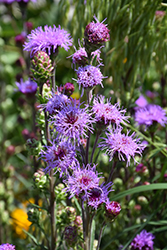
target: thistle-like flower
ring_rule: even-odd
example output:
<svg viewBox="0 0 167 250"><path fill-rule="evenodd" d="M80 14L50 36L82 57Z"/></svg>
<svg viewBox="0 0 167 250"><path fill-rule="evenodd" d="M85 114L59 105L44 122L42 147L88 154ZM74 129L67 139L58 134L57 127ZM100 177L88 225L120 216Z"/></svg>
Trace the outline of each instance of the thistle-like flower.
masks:
<svg viewBox="0 0 167 250"><path fill-rule="evenodd" d="M77 164L76 153L74 148L71 143L70 143L66 141L62 141L56 142L58 141L53 141L50 146L45 146L45 149L40 151L40 158L43 159L44 162L46 162L46 167L44 170L45 173L48 173L53 169L55 173L58 172L60 173L60 177L65 173L67 174L69 169L71 169Z"/></svg>
<svg viewBox="0 0 167 250"><path fill-rule="evenodd" d="M93 21L86 26L84 34L84 41L86 49L86 51L92 52L93 51L100 48L104 43L110 40L109 30L103 22L105 21L105 20L101 23L99 22L95 16L94 15L94 20L95 18L96 22Z"/></svg>
<svg viewBox="0 0 167 250"><path fill-rule="evenodd" d="M153 104L149 104L144 108L140 108L140 109L136 111L135 115L135 119L138 124L141 125L145 125L146 127L150 126L155 122L161 124L161 126L165 126L166 123L167 125L167 119L166 112L158 105Z"/></svg>
<svg viewBox="0 0 167 250"><path fill-rule="evenodd" d="M61 139L62 138L70 139L70 141L74 141L74 144L78 143L78 144L82 143L82 139L84 139L84 137L87 137L87 131L88 131L92 132L93 130L92 124L95 122L91 112L88 111L88 107L86 105L85 108L80 108L80 102L78 105L75 99L73 103L72 101L68 106L66 106L54 116L53 115L52 124L53 126L56 131L59 135Z"/></svg>
<svg viewBox="0 0 167 250"><path fill-rule="evenodd" d="M30 51L31 56L35 54L36 52L40 51L44 51L49 55L57 53L59 47L63 47L67 52L72 43L72 39L70 36L70 34L59 26L60 27L56 27L54 24L53 29L50 25L49 27L46 25L43 30L41 26L30 32L32 33L27 36L28 40L28 42L25 42L24 49L24 50L29 51Z"/></svg>
<svg viewBox="0 0 167 250"><path fill-rule="evenodd" d="M131 244L131 250L142 250L144 249L149 250L153 250L153 243L154 245L153 239L155 238L153 234L149 232L145 231L147 230L142 230L140 234L136 235L136 236L133 240Z"/></svg>
<svg viewBox="0 0 167 250"><path fill-rule="evenodd" d="M11 244L7 243L0 245L0 250L15 250L15 246Z"/></svg>
<svg viewBox="0 0 167 250"><path fill-rule="evenodd" d="M54 68L52 65L51 59L50 58L46 52L42 51L41 51L36 52L36 53L31 61L32 65L31 70L33 74L34 79L38 81L42 81L43 83L47 81L50 77Z"/></svg>
<svg viewBox="0 0 167 250"><path fill-rule="evenodd" d="M97 96L99 97L95 97L93 101L93 105L92 109L95 115L96 122L98 126L107 126L110 124L116 124L117 126L121 123L127 122L129 117L124 115L126 111L125 109L123 110L120 109L119 104L112 105L108 99L106 103L104 103L105 97L103 96Z"/></svg>
<svg viewBox="0 0 167 250"><path fill-rule="evenodd" d="M108 129L108 133L107 131L106 134L107 138L103 138L103 140L99 145L102 149L106 149L106 154L108 154L110 158L110 162L112 160L115 155L116 152L120 161L125 161L125 157L127 160L127 166L130 165L130 161L131 157L135 160L133 161L136 162L135 157L136 153L137 154L141 155L143 150L144 150L145 146L142 144L141 143L139 138L136 138L135 133L133 133L130 135L129 136L130 131L127 132L127 135L121 133L121 129L123 128L118 128L114 129Z"/></svg>
<svg viewBox="0 0 167 250"><path fill-rule="evenodd" d="M16 82L17 88L18 86L19 91L26 95L35 94L37 90L38 85L37 84L37 83L29 79L25 81L24 82L22 78L20 83L18 82Z"/></svg>
<svg viewBox="0 0 167 250"><path fill-rule="evenodd" d="M103 88L102 79L105 78L102 74L99 68L91 65L88 65L84 67L79 67L77 71L77 82L79 85L79 89L82 88L83 90L86 89L91 89L97 85L101 85Z"/></svg>
<svg viewBox="0 0 167 250"><path fill-rule="evenodd" d="M61 92L55 92L57 93L52 92L51 95L52 97L50 98L46 98L48 99L47 103L39 105L39 108L41 108L47 112L49 112L50 115L53 115L58 113L58 111L61 111L66 105L70 103L70 101L66 95L59 93Z"/></svg>
<svg viewBox="0 0 167 250"><path fill-rule="evenodd" d="M71 198L75 195L80 196L78 195L82 195L84 198L85 199L89 197L89 194L87 193L91 192L92 189L99 188L99 184L100 176L99 178L98 173L96 170L96 165L90 166L92 165L87 164L86 167L84 165L82 168L78 165L74 170L71 176L68 176L66 181L65 182L67 186L65 190L71 194L69 198Z"/></svg>
<svg viewBox="0 0 167 250"><path fill-rule="evenodd" d="M87 201L88 205L97 210L98 207L103 203L107 203L109 199L108 200L108 196L109 192L114 191L111 189L112 183L113 182L111 182L106 185L103 183L101 186L93 188L93 190L92 188L88 194L88 199Z"/></svg>
<svg viewBox="0 0 167 250"><path fill-rule="evenodd" d="M108 219L112 220L120 213L121 209L121 207L119 203L115 201L108 201L106 204L106 214L105 214Z"/></svg>

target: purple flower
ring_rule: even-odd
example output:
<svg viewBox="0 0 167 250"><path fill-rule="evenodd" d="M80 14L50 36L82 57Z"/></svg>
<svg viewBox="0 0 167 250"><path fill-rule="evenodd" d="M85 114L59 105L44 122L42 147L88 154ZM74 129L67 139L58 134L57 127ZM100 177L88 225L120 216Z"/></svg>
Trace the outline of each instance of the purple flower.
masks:
<svg viewBox="0 0 167 250"><path fill-rule="evenodd" d="M118 157L120 161L125 161L125 157L127 160L127 166L130 165L130 161L131 157L135 160L133 161L136 162L135 158L134 158L136 154L142 155L141 154L145 146L142 143L141 145L140 139L139 139L135 137L135 133L132 133L130 136L129 133L130 131L127 132L127 135L121 133L121 129L123 128L118 128L114 129L108 129L108 133L107 131L106 134L107 138L103 138L104 140L98 145L103 149L107 149L106 152L110 157L110 162L116 153L118 154Z"/></svg>
<svg viewBox="0 0 167 250"><path fill-rule="evenodd" d="M76 164L77 163L75 150L71 143L70 143L66 141L61 141L57 142L56 140L52 142L51 141L51 145L45 147L45 150L41 150L40 154L40 158L42 158L44 162L45 161L47 165L45 169L44 170L45 173L50 172L52 168L53 170L54 168L56 174L56 172L60 172L60 177L65 173L67 174L70 167L72 169Z"/></svg>
<svg viewBox="0 0 167 250"><path fill-rule="evenodd" d="M121 207L119 203L115 201L108 201L106 204L106 214L104 215L108 216L106 217L112 220L120 213L121 209Z"/></svg>
<svg viewBox="0 0 167 250"><path fill-rule="evenodd" d="M108 26L104 24L99 22L95 16L94 17L96 21L96 22L93 21L86 26L84 34L86 42L87 42L94 45L96 44L101 45L103 45L105 42L110 40L109 29L105 26Z"/></svg>
<svg viewBox="0 0 167 250"><path fill-rule="evenodd" d="M95 122L91 115L92 115L87 106L84 108L80 108L80 102L78 105L75 99L73 103L72 101L68 106L66 106L53 117L52 123L54 127L62 139L63 138L69 138L70 140L74 140L74 144L77 139L78 144L83 142L81 140L85 138L83 137L87 137L87 133L88 129L91 133L93 131L92 124L94 122Z"/></svg>
<svg viewBox="0 0 167 250"><path fill-rule="evenodd" d="M104 182L101 186L93 188L93 190L92 188L88 194L88 205L97 210L98 207L103 203L109 202L108 201L108 193L114 190L111 189L112 182L111 182L106 185L104 185Z"/></svg>
<svg viewBox="0 0 167 250"><path fill-rule="evenodd" d="M93 101L93 105L92 109L95 114L95 118L98 124L107 125L107 126L112 123L119 125L120 123L124 123L124 121L128 121L127 119L130 117L126 116L125 115L126 110L120 110L119 104L112 105L108 99L106 103L104 103L105 97L103 96L97 96L99 97L95 97Z"/></svg>
<svg viewBox="0 0 167 250"><path fill-rule="evenodd" d="M44 51L48 53L49 55L53 53L56 53L58 49L58 47L62 47L67 51L72 44L72 38L70 38L70 34L59 26L58 29L54 24L53 29L50 25L49 27L46 25L43 30L41 26L30 32L32 33L27 36L28 40L28 42L25 42L24 49L24 50L29 51L30 51L32 56L34 54L38 51Z"/></svg>
<svg viewBox="0 0 167 250"><path fill-rule="evenodd" d="M7 243L0 245L0 250L15 250L15 246L11 244Z"/></svg>
<svg viewBox="0 0 167 250"><path fill-rule="evenodd" d="M77 78L78 76L77 82L79 85L79 90L82 86L82 88L86 88L91 89L95 86L97 85L101 85L103 88L102 80L104 77L101 72L99 68L91 65L88 65L84 67L79 67L77 71Z"/></svg>
<svg viewBox="0 0 167 250"><path fill-rule="evenodd" d="M144 125L149 126L153 124L153 122L156 122L161 124L161 126L165 126L165 125L167 122L166 112L158 105L153 104L149 104L144 108L142 108L136 111L135 115L135 119L138 124L140 125Z"/></svg>
<svg viewBox="0 0 167 250"><path fill-rule="evenodd" d="M72 175L70 177L69 175L66 181L65 179L65 182L67 186L65 189L66 191L71 193L70 197L68 198L72 198L75 195L79 196L80 194L83 195L84 195L84 199L87 198L88 198L88 191L89 193L92 189L97 188L99 187L99 183L100 177L99 178L98 173L96 170L96 165L90 166L92 165L87 164L86 168L84 165L82 168L78 165L74 170Z"/></svg>
<svg viewBox="0 0 167 250"><path fill-rule="evenodd" d="M131 244L131 250L142 250L144 249L149 250L153 250L153 243L154 245L153 239L155 238L153 234L146 231L147 230L142 230L140 234L136 235L136 236L133 240Z"/></svg>
<svg viewBox="0 0 167 250"><path fill-rule="evenodd" d="M137 106L141 108L145 107L148 103L146 99L142 94L135 102Z"/></svg>
<svg viewBox="0 0 167 250"><path fill-rule="evenodd" d="M31 94L35 94L37 90L38 85L37 84L37 83L33 81L30 79L29 79L25 81L24 82L22 78L20 83L18 82L16 82L17 87L18 87L20 92L22 92L22 93L27 95Z"/></svg>
<svg viewBox="0 0 167 250"><path fill-rule="evenodd" d="M70 101L66 95L59 93L61 92L53 93L52 91L51 95L53 96L49 99L48 97L48 102L46 104L42 104L38 107L40 107L46 111L49 112L50 115L56 114L56 113L64 108Z"/></svg>

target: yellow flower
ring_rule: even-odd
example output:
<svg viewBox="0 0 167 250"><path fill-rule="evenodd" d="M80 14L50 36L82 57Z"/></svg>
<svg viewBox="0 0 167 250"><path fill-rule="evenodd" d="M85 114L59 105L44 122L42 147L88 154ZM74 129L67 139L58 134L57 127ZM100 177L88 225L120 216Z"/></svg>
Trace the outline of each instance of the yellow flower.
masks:
<svg viewBox="0 0 167 250"><path fill-rule="evenodd" d="M125 64L127 62L127 58L124 58L123 63Z"/></svg>
<svg viewBox="0 0 167 250"><path fill-rule="evenodd" d="M12 221L11 222L11 223L14 228L17 235L21 238L26 238L26 234L24 233L23 229L27 231L29 230L29 225L30 227L31 223L28 219L28 218L27 214L25 210L20 208L16 208L11 214Z"/></svg>
<svg viewBox="0 0 167 250"><path fill-rule="evenodd" d="M70 96L74 99L79 99L80 97L80 96L79 92L75 92Z"/></svg>

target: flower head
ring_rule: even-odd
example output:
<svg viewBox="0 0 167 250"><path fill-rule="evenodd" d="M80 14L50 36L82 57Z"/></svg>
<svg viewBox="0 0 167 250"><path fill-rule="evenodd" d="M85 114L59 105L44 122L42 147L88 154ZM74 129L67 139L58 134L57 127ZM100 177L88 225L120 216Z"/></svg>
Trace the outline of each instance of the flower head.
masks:
<svg viewBox="0 0 167 250"><path fill-rule="evenodd" d="M19 2L22 3L20 2L27 3L30 1L35 2L38 0L1 0L0 2L1 2L5 3L10 4L14 2Z"/></svg>
<svg viewBox="0 0 167 250"><path fill-rule="evenodd" d="M135 119L138 124L140 125L144 125L149 126L153 124L153 122L157 122L158 123L162 125L160 126L165 126L166 123L167 125L167 119L166 112L158 105L153 104L149 104L144 108L142 108L136 111L135 115Z"/></svg>
<svg viewBox="0 0 167 250"><path fill-rule="evenodd" d="M70 34L59 26L60 27L56 27L54 24L53 29L50 25L49 27L46 25L43 30L41 26L30 32L32 33L27 36L28 40L28 42L25 42L24 49L24 50L32 52L31 53L31 55L34 54L39 51L44 51L51 55L51 53L56 53L58 49L58 47L62 47L67 51L72 44L72 39L70 38Z"/></svg>
<svg viewBox="0 0 167 250"><path fill-rule="evenodd" d="M94 17L96 21L96 22L93 21L86 26L84 34L85 47L89 50L94 50L98 48L104 44L106 42L110 40L109 30L103 22L101 23L98 21L96 17Z"/></svg>
<svg viewBox="0 0 167 250"><path fill-rule="evenodd" d="M131 244L131 250L142 250L144 249L149 250L153 250L153 243L154 245L153 239L155 238L153 234L146 231L147 230L142 230L140 234L136 235L136 236L133 240Z"/></svg>
<svg viewBox="0 0 167 250"><path fill-rule="evenodd" d="M145 107L148 103L146 99L142 94L135 102L137 106L141 108Z"/></svg>
<svg viewBox="0 0 167 250"><path fill-rule="evenodd" d="M20 92L22 92L24 94L35 94L37 90L37 83L29 79L25 81L24 82L22 78L20 83L18 82L16 82L17 87L18 87Z"/></svg>
<svg viewBox="0 0 167 250"><path fill-rule="evenodd" d="M99 97L95 97L93 101L93 105L92 109L95 115L96 121L99 124L109 126L107 125L115 123L113 124L119 125L120 123L124 123L124 121L127 121L128 117L129 116L125 116L125 114L126 110L121 110L119 106L119 104L112 105L108 99L106 103L104 103L105 96L97 96Z"/></svg>
<svg viewBox="0 0 167 250"><path fill-rule="evenodd" d="M118 128L114 129L108 129L108 133L107 131L106 134L107 138L103 138L104 140L98 145L103 149L107 149L106 152L110 157L110 161L113 158L115 153L119 154L118 155L119 160L125 161L125 157L127 160L127 166L130 165L130 161L131 157L135 160L133 161L136 162L135 158L134 158L136 154L142 155L141 154L142 152L145 147L142 143L141 145L140 139L136 138L134 133L130 135L129 134L130 131L127 132L127 135L121 133L121 128Z"/></svg>
<svg viewBox="0 0 167 250"><path fill-rule="evenodd" d="M108 193L114 190L111 189L112 182L111 182L106 185L104 185L104 182L101 186L93 188L93 190L92 188L88 194L88 205L97 210L98 207L103 203L109 202L108 201Z"/></svg>
<svg viewBox="0 0 167 250"><path fill-rule="evenodd" d="M60 141L58 142L55 141L51 142L51 145L45 147L45 149L40 151L40 158L41 158L45 161L47 165L44 171L46 173L51 171L51 169L54 169L55 172L60 172L60 178L63 174L68 172L69 168L73 168L76 164L77 163L75 150L71 143L70 143L66 141Z"/></svg>
<svg viewBox="0 0 167 250"><path fill-rule="evenodd" d="M42 104L38 107L40 107L46 111L49 112L50 115L56 114L57 112L62 110L70 101L66 95L59 93L61 92L53 93L53 92L51 93L52 97L50 98L48 98L48 102L46 104Z"/></svg>
<svg viewBox="0 0 167 250"><path fill-rule="evenodd" d="M79 88L83 87L81 88L91 89L95 86L97 85L101 85L103 88L102 80L104 77L101 72L99 68L91 65L88 65L84 67L79 67L77 71L77 78L78 76L77 83L79 84Z"/></svg>
<svg viewBox="0 0 167 250"><path fill-rule="evenodd" d="M0 250L15 250L15 246L11 244L7 243L0 245Z"/></svg>
<svg viewBox="0 0 167 250"><path fill-rule="evenodd" d="M90 166L88 163L87 166L82 168L78 165L74 170L72 175L70 176L68 176L67 180L64 182L67 184L66 191L71 193L70 198L74 196L75 195L79 196L80 194L84 196L84 198L88 198L88 194L91 190L99 187L99 183L100 177L99 178L98 173L96 170L96 165Z"/></svg>
<svg viewBox="0 0 167 250"><path fill-rule="evenodd" d="M111 220L115 218L120 212L121 211L121 207L119 203L115 201L108 201L106 204L106 214L107 218L111 219Z"/></svg>
<svg viewBox="0 0 167 250"><path fill-rule="evenodd" d="M74 141L75 144L76 140L80 145L82 139L84 139L84 137L87 137L87 131L88 129L91 133L93 131L92 124L94 120L91 116L91 112L88 112L88 108L87 106L84 108L80 108L80 102L78 105L75 99L73 103L72 101L68 106L66 106L54 116L53 117L52 123L54 127L62 139L63 138L67 138Z"/></svg>

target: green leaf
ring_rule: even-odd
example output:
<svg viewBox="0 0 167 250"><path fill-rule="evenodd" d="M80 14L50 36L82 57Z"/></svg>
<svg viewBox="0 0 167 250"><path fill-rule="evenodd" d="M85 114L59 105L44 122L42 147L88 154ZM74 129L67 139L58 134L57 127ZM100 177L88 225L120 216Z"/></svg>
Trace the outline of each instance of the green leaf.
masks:
<svg viewBox="0 0 167 250"><path fill-rule="evenodd" d="M166 189L167 189L167 183L154 183L156 184L144 185L136 187L133 188L119 193L119 194L114 195L112 198L112 200L117 200L124 197L128 195L130 195L141 192L156 190L163 189L161 190Z"/></svg>

